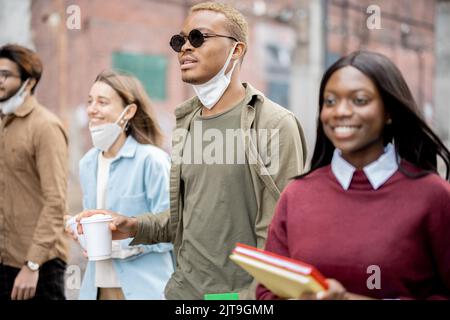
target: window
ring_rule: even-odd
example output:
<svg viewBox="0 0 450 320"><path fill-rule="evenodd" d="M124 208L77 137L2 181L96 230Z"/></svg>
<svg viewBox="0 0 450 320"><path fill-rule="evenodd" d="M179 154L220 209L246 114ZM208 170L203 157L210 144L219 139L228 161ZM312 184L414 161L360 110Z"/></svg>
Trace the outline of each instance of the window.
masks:
<svg viewBox="0 0 450 320"><path fill-rule="evenodd" d="M279 44L270 44L265 45L266 62L265 69L267 77L267 97L282 106L289 109L290 105L290 84L292 56L292 52L289 48Z"/></svg>
<svg viewBox="0 0 450 320"><path fill-rule="evenodd" d="M113 55L113 68L119 71L130 73L138 78L143 83L144 87L152 100L156 100L160 101L165 100L167 96L166 89L166 75L168 62L166 56L130 53L122 52L115 52Z"/></svg>

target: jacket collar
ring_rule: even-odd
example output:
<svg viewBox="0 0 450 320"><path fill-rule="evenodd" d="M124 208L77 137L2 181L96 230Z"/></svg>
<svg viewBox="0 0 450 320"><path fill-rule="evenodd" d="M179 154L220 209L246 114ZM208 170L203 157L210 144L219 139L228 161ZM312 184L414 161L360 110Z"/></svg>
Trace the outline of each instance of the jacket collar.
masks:
<svg viewBox="0 0 450 320"><path fill-rule="evenodd" d="M126 140L124 144L112 162L114 162L121 158L132 158L135 156L138 143L131 135L129 135ZM90 159L93 160L98 158L99 154L101 151L100 150L95 148L94 150L95 150L92 154ZM87 161L90 163L97 163L94 161Z"/></svg>
<svg viewBox="0 0 450 320"><path fill-rule="evenodd" d="M202 107L201 103L197 96L194 96L180 105L180 106L175 109L175 116L177 120L178 120L193 112ZM248 106L250 102L255 95L258 100L264 102L264 96L261 92L254 88L248 83L242 83L246 90L246 94L245 101ZM252 107L254 106L249 105Z"/></svg>
<svg viewBox="0 0 450 320"><path fill-rule="evenodd" d="M116 158L133 158L135 155L138 144L138 143L130 133L127 138L124 145L122 147L119 151L119 152Z"/></svg>
<svg viewBox="0 0 450 320"><path fill-rule="evenodd" d="M375 161L364 167L363 170L373 189L376 190L380 187L397 171L398 167L396 159L396 154L394 146L390 143L385 148L385 152ZM350 186L356 168L345 160L341 155L341 152L337 149L335 149L331 163L331 169L336 178L344 190L348 190Z"/></svg>
<svg viewBox="0 0 450 320"><path fill-rule="evenodd" d="M37 103L36 98L32 95L26 98L24 102L14 113L15 116L20 117L24 117L31 113L35 107Z"/></svg>

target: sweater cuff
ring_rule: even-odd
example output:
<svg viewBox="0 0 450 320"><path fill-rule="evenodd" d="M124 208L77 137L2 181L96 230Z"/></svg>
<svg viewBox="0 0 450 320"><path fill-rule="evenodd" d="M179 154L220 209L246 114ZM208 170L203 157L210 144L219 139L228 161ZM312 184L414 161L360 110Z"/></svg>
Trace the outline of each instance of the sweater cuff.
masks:
<svg viewBox="0 0 450 320"><path fill-rule="evenodd" d="M48 256L49 250L45 249L38 245L34 244L33 244L29 250L27 255L26 256L26 260L23 262L30 261L39 264L39 266L41 266L46 262L48 261Z"/></svg>
<svg viewBox="0 0 450 320"><path fill-rule="evenodd" d="M146 215L142 215L135 217L137 221L137 231L135 236L129 245L150 244L149 239L149 235L151 232L151 225L149 222L149 217Z"/></svg>

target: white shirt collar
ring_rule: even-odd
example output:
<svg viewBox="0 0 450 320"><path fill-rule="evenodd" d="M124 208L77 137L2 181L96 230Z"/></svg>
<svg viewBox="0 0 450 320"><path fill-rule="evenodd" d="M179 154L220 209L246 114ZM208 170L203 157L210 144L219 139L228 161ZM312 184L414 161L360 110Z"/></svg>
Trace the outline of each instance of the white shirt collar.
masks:
<svg viewBox="0 0 450 320"><path fill-rule="evenodd" d="M398 169L398 165L396 159L396 154L394 146L390 143L385 148L385 152L376 160L363 168L365 174L374 190L376 190L384 184ZM341 155L341 150L335 149L331 163L331 168L333 173L338 181L345 190L349 189L356 168L344 159Z"/></svg>

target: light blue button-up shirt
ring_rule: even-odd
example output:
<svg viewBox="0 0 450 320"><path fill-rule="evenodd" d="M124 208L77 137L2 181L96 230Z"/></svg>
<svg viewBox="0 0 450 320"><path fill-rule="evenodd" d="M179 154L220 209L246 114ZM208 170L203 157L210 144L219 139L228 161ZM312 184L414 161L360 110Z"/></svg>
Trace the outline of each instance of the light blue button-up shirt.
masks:
<svg viewBox="0 0 450 320"><path fill-rule="evenodd" d="M363 170L373 189L376 190L384 184L398 169L398 164L396 160L396 156L395 147L390 143L385 148L384 152L378 159L364 167ZM336 178L344 190L348 190L350 186L356 168L344 159L341 155L341 150L335 149L331 163L331 169Z"/></svg>
<svg viewBox="0 0 450 320"><path fill-rule="evenodd" d="M146 213L159 213L169 208L169 180L170 160L168 155L163 151L155 146L139 144L132 136L128 136L127 140L110 166L107 191L106 209L128 216L135 216ZM162 295L166 284L174 270L172 255L173 245L168 243L158 243L160 244L142 246L144 250L141 254L124 259L112 259L123 292L126 299L160 299ZM85 209L96 209L97 172L99 149L92 148L80 161L79 167L80 175L80 181L83 193L83 205ZM97 296L97 289L95 285L95 263L88 262L83 281L81 286L79 299L95 300ZM126 248L132 239L121 240L121 247Z"/></svg>

